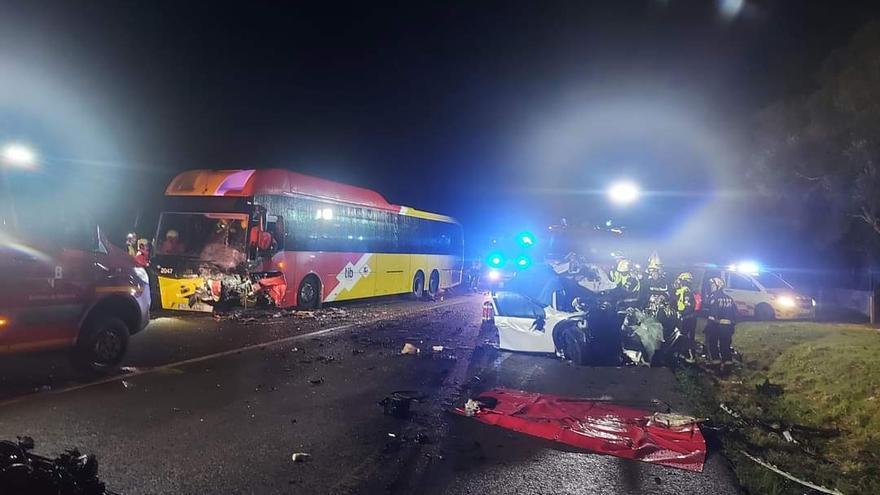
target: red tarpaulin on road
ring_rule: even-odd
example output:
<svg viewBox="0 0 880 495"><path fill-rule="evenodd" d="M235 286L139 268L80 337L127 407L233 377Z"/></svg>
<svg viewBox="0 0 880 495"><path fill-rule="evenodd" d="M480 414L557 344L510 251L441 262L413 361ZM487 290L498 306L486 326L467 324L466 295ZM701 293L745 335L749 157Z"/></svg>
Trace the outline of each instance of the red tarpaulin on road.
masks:
<svg viewBox="0 0 880 495"><path fill-rule="evenodd" d="M706 454L706 445L698 425L694 421L678 426L669 426L662 416L648 411L616 405L608 402L503 389L495 389L481 394L477 400L484 404L498 403L493 407L483 406L473 416L478 421L595 452L698 472L702 472ZM458 408L456 412L466 416L465 409Z"/></svg>

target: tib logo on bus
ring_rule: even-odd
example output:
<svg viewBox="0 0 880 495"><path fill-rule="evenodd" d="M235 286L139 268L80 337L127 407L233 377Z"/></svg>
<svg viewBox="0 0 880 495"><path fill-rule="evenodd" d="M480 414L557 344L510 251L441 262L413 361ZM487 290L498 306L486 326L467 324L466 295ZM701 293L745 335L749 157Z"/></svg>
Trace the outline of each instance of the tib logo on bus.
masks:
<svg viewBox="0 0 880 495"><path fill-rule="evenodd" d="M370 254L364 254L358 259L356 263L348 262L341 272L336 277L339 283L338 289L351 290L356 284L359 279L366 277L370 274L369 262Z"/></svg>

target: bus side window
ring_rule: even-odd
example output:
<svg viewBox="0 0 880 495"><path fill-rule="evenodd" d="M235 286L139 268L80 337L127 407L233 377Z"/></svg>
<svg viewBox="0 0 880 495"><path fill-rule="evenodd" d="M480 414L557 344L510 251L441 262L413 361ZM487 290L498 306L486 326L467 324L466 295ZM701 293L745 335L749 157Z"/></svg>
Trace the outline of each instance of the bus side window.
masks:
<svg viewBox="0 0 880 495"><path fill-rule="evenodd" d="M272 236L275 242L276 250L280 251L284 249L285 239L286 235L284 227L284 220L282 216L272 215L267 215L266 219L267 219L266 229Z"/></svg>

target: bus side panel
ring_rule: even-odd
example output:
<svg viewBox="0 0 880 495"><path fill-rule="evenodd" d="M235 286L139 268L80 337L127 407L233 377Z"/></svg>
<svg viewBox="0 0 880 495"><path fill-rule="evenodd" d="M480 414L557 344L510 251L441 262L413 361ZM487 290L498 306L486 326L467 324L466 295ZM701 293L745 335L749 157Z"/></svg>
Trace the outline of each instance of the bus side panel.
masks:
<svg viewBox="0 0 880 495"><path fill-rule="evenodd" d="M317 258L323 285L323 300L328 302L369 297L375 295L375 266L370 262L375 255L371 253L330 253L326 252L320 253L312 253Z"/></svg>
<svg viewBox="0 0 880 495"><path fill-rule="evenodd" d="M410 285L413 278L413 272L410 267L410 261L411 255L405 254L378 253L373 255L375 261L375 295L384 295L405 293L410 291Z"/></svg>

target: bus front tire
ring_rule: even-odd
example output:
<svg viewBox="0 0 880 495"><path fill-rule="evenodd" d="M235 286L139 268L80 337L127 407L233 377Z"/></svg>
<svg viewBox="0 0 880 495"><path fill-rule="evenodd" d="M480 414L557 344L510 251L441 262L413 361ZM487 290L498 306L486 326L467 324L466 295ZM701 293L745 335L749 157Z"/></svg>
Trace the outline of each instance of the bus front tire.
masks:
<svg viewBox="0 0 880 495"><path fill-rule="evenodd" d="M417 300L424 297L425 287L425 281L424 272L419 271L414 275L412 290L411 294L412 298Z"/></svg>
<svg viewBox="0 0 880 495"><path fill-rule="evenodd" d="M434 270L431 273L427 289L427 297L431 299L435 298L439 292L440 279L438 271Z"/></svg>
<svg viewBox="0 0 880 495"><path fill-rule="evenodd" d="M315 276L307 276L301 283L297 293L297 308L303 310L311 310L319 308L321 303L320 292L320 284Z"/></svg>

